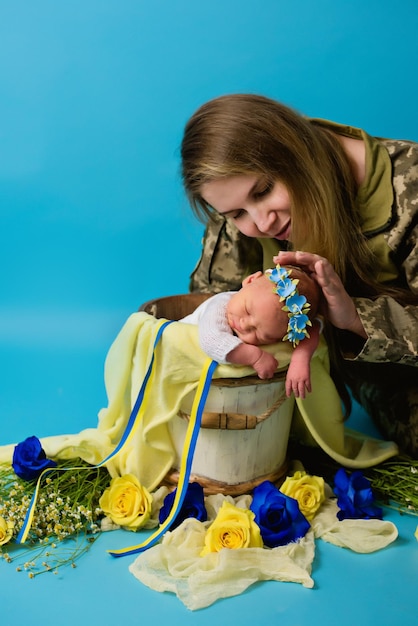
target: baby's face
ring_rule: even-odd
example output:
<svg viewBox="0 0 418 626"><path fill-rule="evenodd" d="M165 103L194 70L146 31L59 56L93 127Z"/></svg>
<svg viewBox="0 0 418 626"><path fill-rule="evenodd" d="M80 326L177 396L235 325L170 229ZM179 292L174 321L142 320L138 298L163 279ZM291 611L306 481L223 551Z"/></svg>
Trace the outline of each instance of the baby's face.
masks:
<svg viewBox="0 0 418 626"><path fill-rule="evenodd" d="M286 333L288 316L282 310L282 304L278 295L273 292L273 283L262 275L243 287L240 291L233 295L227 306L227 316L228 324L237 336L245 343L253 345L266 345L275 343L281 340Z"/></svg>

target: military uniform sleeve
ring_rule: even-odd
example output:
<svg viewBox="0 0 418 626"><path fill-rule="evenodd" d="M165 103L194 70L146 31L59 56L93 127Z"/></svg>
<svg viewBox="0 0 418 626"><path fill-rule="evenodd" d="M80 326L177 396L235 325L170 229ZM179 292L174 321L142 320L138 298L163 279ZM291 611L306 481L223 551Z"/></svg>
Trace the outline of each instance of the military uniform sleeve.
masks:
<svg viewBox="0 0 418 626"><path fill-rule="evenodd" d="M381 234L389 252L389 258L395 271L395 278L390 279L390 271L387 275L392 284L403 287L418 296L418 146L415 142L382 139L381 142L388 151L391 161L391 171L393 194L393 217L390 224ZM377 363L396 363L418 367L418 305L403 306L388 296L382 296L373 301L362 298L354 298L358 313L368 336L368 340L355 351L355 341L351 336L352 358L357 361L365 361Z"/></svg>
<svg viewBox="0 0 418 626"><path fill-rule="evenodd" d="M191 292L219 293L225 291L234 291L240 289L242 281L245 277L254 272L263 269L263 259L262 248L257 240L247 237L240 233L232 223L218 214L214 214L207 224L203 239L201 256L190 278L190 283L189 287Z"/></svg>
<svg viewBox="0 0 418 626"><path fill-rule="evenodd" d="M405 307L398 303L392 298L384 296L374 301L360 298L355 299L356 306L361 320L366 331L368 338L363 347L355 359L372 362L389 362L418 367L418 307L410 305Z"/></svg>
<svg viewBox="0 0 418 626"><path fill-rule="evenodd" d="M403 142L387 141L393 163L393 176L395 220L385 235L391 253L391 257L400 274L394 283L405 288L418 296L418 152L416 144ZM372 362L390 362L418 367L418 305L403 306L390 297L384 296L373 301L361 298L354 299L360 318L369 337L354 359Z"/></svg>

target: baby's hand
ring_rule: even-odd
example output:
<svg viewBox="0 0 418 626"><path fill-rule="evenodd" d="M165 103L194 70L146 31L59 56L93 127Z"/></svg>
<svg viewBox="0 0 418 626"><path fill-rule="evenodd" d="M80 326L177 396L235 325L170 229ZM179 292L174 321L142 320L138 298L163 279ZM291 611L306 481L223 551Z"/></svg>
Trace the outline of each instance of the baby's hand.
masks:
<svg viewBox="0 0 418 626"><path fill-rule="evenodd" d="M294 358L292 358L291 362L290 362L286 377L286 393L287 397L290 397L293 391L295 397L304 399L306 395L306 392L311 392L310 368L309 364L301 362Z"/></svg>
<svg viewBox="0 0 418 626"><path fill-rule="evenodd" d="M260 379L268 379L272 378L278 366L278 362L275 357L271 354L262 350L260 356L257 360L252 366L257 373Z"/></svg>

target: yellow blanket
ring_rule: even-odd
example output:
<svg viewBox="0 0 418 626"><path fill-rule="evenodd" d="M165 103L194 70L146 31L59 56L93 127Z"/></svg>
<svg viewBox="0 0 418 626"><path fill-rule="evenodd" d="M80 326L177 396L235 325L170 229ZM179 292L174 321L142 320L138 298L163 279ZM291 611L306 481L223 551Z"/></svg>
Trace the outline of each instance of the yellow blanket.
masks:
<svg viewBox="0 0 418 626"><path fill-rule="evenodd" d="M175 453L168 431L168 422L178 411L183 397L197 387L202 366L207 357L199 348L197 327L173 321L165 330L156 350L152 377L148 385L149 393L142 420L130 441L108 465L111 476L133 473L150 490L155 489L173 465ZM154 341L159 325L158 321L147 313L139 312L130 316L109 350L105 366L105 382L109 405L100 411L97 428L85 430L77 434L52 436L41 440L47 456L57 458L81 458L90 463L96 464L108 456L121 439L151 358ZM348 467L358 468L372 466L396 454L398 450L394 443L365 438L361 435L347 431L344 427L340 400L330 377L327 346L322 339L311 363L312 392L305 400L297 399L293 427L319 445L336 461ZM238 378L254 373L251 368L225 365L218 365L214 377ZM292 348L282 343L268 348L275 355L283 369L287 368ZM13 445L0 447L0 462L11 462Z"/></svg>

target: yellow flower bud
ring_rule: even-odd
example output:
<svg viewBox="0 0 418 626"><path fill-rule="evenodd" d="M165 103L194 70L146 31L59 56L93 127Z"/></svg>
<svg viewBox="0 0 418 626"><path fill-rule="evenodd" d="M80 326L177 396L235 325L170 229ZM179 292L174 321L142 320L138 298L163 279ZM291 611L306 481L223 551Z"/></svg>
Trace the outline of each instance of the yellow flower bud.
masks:
<svg viewBox="0 0 418 626"><path fill-rule="evenodd" d="M286 495L295 499L298 501L300 511L308 521L311 521L325 499L325 487L323 478L306 474L306 472L298 471L292 477L288 477L280 487L280 491Z"/></svg>
<svg viewBox="0 0 418 626"><path fill-rule="evenodd" d="M219 552L222 548L233 549L252 547L263 547L263 542L261 537L259 528L254 521L255 516L251 510L238 508L227 501L225 501L219 510L217 516L206 532L205 541L205 546L201 553L201 557L212 552Z"/></svg>
<svg viewBox="0 0 418 626"><path fill-rule="evenodd" d="M6 521L3 517L0 517L0 546L5 544L9 542L13 535L14 523L10 521Z"/></svg>
<svg viewBox="0 0 418 626"><path fill-rule="evenodd" d="M106 489L99 500L99 504L105 514L116 524L134 531L144 525L151 515L152 496L145 487L143 487L135 476L131 474L123 475L125 476L113 478L108 489Z"/></svg>

